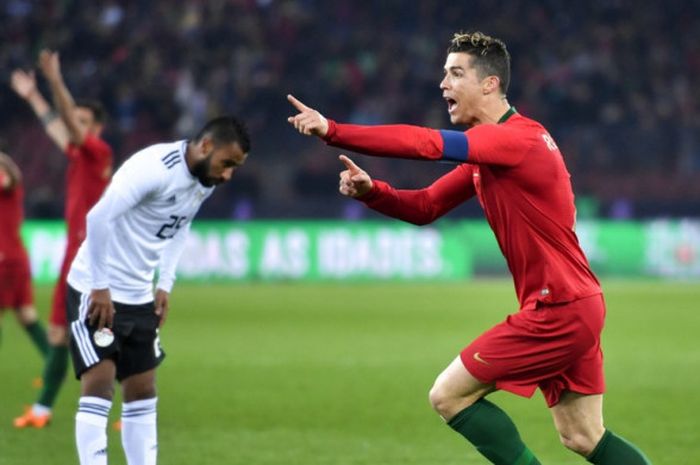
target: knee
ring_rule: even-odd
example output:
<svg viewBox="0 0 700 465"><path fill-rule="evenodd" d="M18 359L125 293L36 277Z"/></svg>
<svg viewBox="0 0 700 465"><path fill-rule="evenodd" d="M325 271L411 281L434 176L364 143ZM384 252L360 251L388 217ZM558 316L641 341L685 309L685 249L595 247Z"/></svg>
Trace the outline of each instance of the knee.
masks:
<svg viewBox="0 0 700 465"><path fill-rule="evenodd" d="M127 390L125 389L123 394L124 402L132 402L136 401L149 399L157 397L157 394L155 386L142 386L137 389L132 388Z"/></svg>
<svg viewBox="0 0 700 465"><path fill-rule="evenodd" d="M82 396L97 397L112 401L114 395L114 389L113 380L109 379L92 379L86 382L85 380L81 379L82 388L81 393Z"/></svg>
<svg viewBox="0 0 700 465"><path fill-rule="evenodd" d="M68 341L67 333L67 329L64 327L51 324L49 328L47 335L48 339L50 345L55 346L62 346L67 345Z"/></svg>
<svg viewBox="0 0 700 465"><path fill-rule="evenodd" d="M124 402L130 402L149 399L153 398L157 396L155 377L147 374L143 374L127 378L122 381L123 395Z"/></svg>
<svg viewBox="0 0 700 465"><path fill-rule="evenodd" d="M443 386L438 379L429 392L429 401L434 410L444 419L448 421L460 411L473 403L468 397L456 396Z"/></svg>
<svg viewBox="0 0 700 465"><path fill-rule="evenodd" d="M20 308L17 312L17 317L19 321L23 326L27 326L34 323L38 320L38 315L36 309L32 306L26 306Z"/></svg>
<svg viewBox="0 0 700 465"><path fill-rule="evenodd" d="M561 443L568 449L584 457L590 455L595 448L599 439L594 437L593 435L582 432L574 431L568 432L560 432L559 434Z"/></svg>
<svg viewBox="0 0 700 465"><path fill-rule="evenodd" d="M445 405L447 401L446 397L444 393L440 388L436 382L431 388L428 395L430 404L435 411L442 415Z"/></svg>

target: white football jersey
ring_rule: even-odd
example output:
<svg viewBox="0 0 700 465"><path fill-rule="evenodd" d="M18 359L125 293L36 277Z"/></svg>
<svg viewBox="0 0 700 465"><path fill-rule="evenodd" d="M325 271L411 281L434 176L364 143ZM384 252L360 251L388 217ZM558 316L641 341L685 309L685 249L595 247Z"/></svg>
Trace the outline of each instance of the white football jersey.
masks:
<svg viewBox="0 0 700 465"><path fill-rule="evenodd" d="M128 304L143 304L153 300L153 282L156 269L160 268L158 287L170 292L174 281L175 267L184 247L191 222L205 199L210 196L215 188L203 186L189 171L185 159L187 141L152 145L134 154L117 170L103 196L89 213L87 235L72 264L67 280L71 286L82 293L88 293L93 289L109 288L113 301Z"/></svg>

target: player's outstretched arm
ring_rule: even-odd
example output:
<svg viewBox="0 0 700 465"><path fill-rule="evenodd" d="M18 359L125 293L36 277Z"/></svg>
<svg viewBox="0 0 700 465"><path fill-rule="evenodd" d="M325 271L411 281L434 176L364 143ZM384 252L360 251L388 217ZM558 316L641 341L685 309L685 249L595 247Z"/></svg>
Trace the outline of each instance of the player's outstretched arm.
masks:
<svg viewBox="0 0 700 465"><path fill-rule="evenodd" d="M319 112L307 106L290 94L288 94L287 99L294 107L298 111L297 115L288 117L288 121L296 130L305 135L312 135L320 137L324 137L328 134L329 125L328 120Z"/></svg>
<svg viewBox="0 0 700 465"><path fill-rule="evenodd" d="M48 135L61 151L65 150L69 140L68 130L63 122L40 93L36 85L36 79L33 71L28 73L22 70L18 69L11 74L11 85L14 91L24 100L29 104L35 114L43 124L46 132Z"/></svg>
<svg viewBox="0 0 700 465"><path fill-rule="evenodd" d="M360 197L371 191L373 186L371 177L363 170L356 165L350 158L345 155L340 155L339 160L345 165L346 169L340 172L339 191L342 195L354 198Z"/></svg>
<svg viewBox="0 0 700 465"><path fill-rule="evenodd" d="M374 156L396 158L439 160L444 158L443 145L440 131L417 126L405 125L378 125L374 126L347 124L341 124L326 118L316 110L307 106L291 94L286 97L298 112L295 116L290 116L287 120L296 130L305 135L312 135L322 138L330 145Z"/></svg>
<svg viewBox="0 0 700 465"><path fill-rule="evenodd" d="M64 82L60 67L60 62L58 53L45 49L40 52L39 59L39 67L50 85L55 105L64 124L67 130L70 142L76 145L82 145L88 132L80 127L75 111L75 102Z"/></svg>
<svg viewBox="0 0 700 465"><path fill-rule="evenodd" d="M425 225L431 223L476 194L472 178L473 168L467 165L460 165L440 178L427 188L411 190L397 190L387 183L377 180L372 181L372 188L365 195L359 196L358 200L364 202L368 207L385 215L418 225Z"/></svg>

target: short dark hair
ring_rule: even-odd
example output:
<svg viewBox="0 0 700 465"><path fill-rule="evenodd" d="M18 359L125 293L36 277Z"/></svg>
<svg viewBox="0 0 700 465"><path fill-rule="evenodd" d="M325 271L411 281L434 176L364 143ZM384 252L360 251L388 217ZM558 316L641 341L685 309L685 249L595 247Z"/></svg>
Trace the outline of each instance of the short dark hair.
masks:
<svg viewBox="0 0 700 465"><path fill-rule="evenodd" d="M240 146L244 153L249 153L251 144L250 139L246 125L240 120L232 116L220 116L207 122L194 139L197 142L201 141L204 136L209 136L216 146L223 145L237 142Z"/></svg>
<svg viewBox="0 0 700 465"><path fill-rule="evenodd" d="M107 118L107 114L105 108L99 101L88 99L78 99L75 103L76 107L80 107L89 109L92 112L95 122L102 124L104 124Z"/></svg>
<svg viewBox="0 0 700 465"><path fill-rule="evenodd" d="M489 36L477 31L465 33L461 32L455 33L448 48L448 53L461 52L469 54L473 57L473 65L480 74L482 78L493 75L499 78L501 92L505 95L508 89L510 81L510 55L504 42L500 39Z"/></svg>

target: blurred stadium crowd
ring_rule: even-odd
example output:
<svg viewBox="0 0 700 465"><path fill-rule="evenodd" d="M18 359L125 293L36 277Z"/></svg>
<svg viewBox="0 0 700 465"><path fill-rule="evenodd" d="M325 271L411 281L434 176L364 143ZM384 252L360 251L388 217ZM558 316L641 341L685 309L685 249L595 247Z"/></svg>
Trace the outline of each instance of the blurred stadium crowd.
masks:
<svg viewBox="0 0 700 465"><path fill-rule="evenodd" d="M640 5L632 0L594 0L589 2L531 1L522 0L446 2L441 0L361 2L353 0L304 0L72 1L4 0L0 7L0 73L4 80L0 97L0 146L17 159L25 174L29 217L60 217L62 210L64 160L44 135L40 124L7 84L14 67L32 68L42 46L59 50L67 84L75 96L96 98L105 103L110 115L106 137L114 148L118 163L134 151L148 144L190 136L211 116L233 112L247 120L253 137L253 149L248 164L204 207L203 216L227 218L354 217L370 214L337 194L338 152L295 133L285 122L291 110L284 97L289 91L333 119L362 123L409 123L438 127L450 127L439 87L447 44L453 31L480 30L505 39L513 57L513 77L508 99L521 112L542 122L552 133L566 157L583 214L615 218L641 218L653 216L700 216L700 87L691 83L700 73L700 7L696 2L673 0ZM407 188L424 186L451 167L446 165L357 158L358 163L375 176ZM455 216L479 216L477 201L457 210Z"/></svg>

